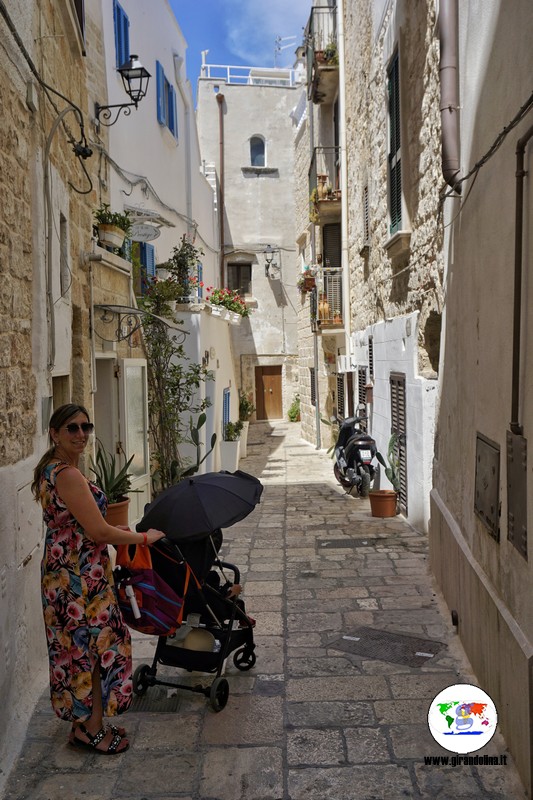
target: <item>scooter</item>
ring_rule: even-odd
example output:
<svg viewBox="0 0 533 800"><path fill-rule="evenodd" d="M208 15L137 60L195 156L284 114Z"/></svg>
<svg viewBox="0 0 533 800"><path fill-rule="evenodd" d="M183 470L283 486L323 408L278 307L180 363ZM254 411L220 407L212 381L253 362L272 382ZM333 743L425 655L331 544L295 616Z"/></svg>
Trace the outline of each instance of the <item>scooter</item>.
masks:
<svg viewBox="0 0 533 800"><path fill-rule="evenodd" d="M376 471L373 460L377 452L376 441L361 427L367 418L363 416L355 416L343 420L339 418L335 419L339 426L339 433L334 451L334 473L337 480L350 494L355 488L360 497L367 497Z"/></svg>

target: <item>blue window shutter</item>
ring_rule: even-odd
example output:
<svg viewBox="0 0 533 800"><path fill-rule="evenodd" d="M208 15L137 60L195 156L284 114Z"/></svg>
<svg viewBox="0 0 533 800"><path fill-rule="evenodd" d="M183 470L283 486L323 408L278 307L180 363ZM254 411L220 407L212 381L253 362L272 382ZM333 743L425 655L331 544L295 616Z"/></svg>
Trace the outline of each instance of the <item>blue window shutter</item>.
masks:
<svg viewBox="0 0 533 800"><path fill-rule="evenodd" d="M177 129L176 106L176 94L173 86L169 83L169 92L168 103L169 115L168 126L173 135L177 138Z"/></svg>
<svg viewBox="0 0 533 800"><path fill-rule="evenodd" d="M230 389L226 387L223 391L223 433L226 425L230 420Z"/></svg>
<svg viewBox="0 0 533 800"><path fill-rule="evenodd" d="M129 57L129 19L117 0L113 0L113 11L115 39L116 68L120 68L126 62Z"/></svg>
<svg viewBox="0 0 533 800"><path fill-rule="evenodd" d="M165 106L164 97L165 83L163 67L160 62L156 61L156 77L157 99L157 118L159 123L163 125L166 123L165 116Z"/></svg>
<svg viewBox="0 0 533 800"><path fill-rule="evenodd" d="M203 266L199 261L197 265L198 287L198 298L203 298L203 287L200 285L203 281Z"/></svg>
<svg viewBox="0 0 533 800"><path fill-rule="evenodd" d="M147 274L152 277L155 277L156 273L155 260L155 249L153 245L147 243L143 243L145 248L145 261Z"/></svg>

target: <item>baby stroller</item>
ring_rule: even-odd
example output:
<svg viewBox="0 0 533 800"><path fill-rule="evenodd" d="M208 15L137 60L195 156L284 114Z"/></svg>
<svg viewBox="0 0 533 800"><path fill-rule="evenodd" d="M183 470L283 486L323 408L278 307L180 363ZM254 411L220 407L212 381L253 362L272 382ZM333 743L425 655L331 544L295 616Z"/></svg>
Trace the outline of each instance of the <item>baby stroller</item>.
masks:
<svg viewBox="0 0 533 800"><path fill-rule="evenodd" d="M158 641L152 664L142 664L135 670L133 678L133 692L142 697L149 687L157 685L173 687L204 694L215 711L221 711L226 705L229 694L229 683L222 675L226 658L233 652L233 662L240 671L248 671L256 662L253 628L256 623L246 613L243 600L227 596L232 585L240 582L240 573L236 566L220 560L218 554L222 541L222 532L218 530L199 541L177 544L165 538L150 547L151 564L157 583L146 578L147 569L138 570L118 563L114 573L121 609L128 626L143 633L158 634ZM196 672L215 673L215 678L209 687L195 686L164 680L157 677L158 664ZM182 599L182 604L167 632L162 633L167 625L166 617L149 603L150 594L166 592L163 586L173 588L175 597ZM232 581L227 580L224 569L232 573ZM178 606L179 600L170 601ZM139 616L134 615L136 605ZM135 564L134 556L130 563Z"/></svg>
<svg viewBox="0 0 533 800"><path fill-rule="evenodd" d="M223 540L221 528L217 528L211 532L185 535L174 532L148 548L132 545L117 548L117 565L114 572L120 606L126 623L136 631L159 636L152 664L141 664L133 674L133 692L139 696L144 695L149 687L157 685L172 687L203 694L209 699L211 707L218 712L226 706L229 695L229 683L222 675L226 659L233 653L233 663L241 671L250 670L256 662L253 632L255 621L247 615L243 600L231 594L232 585L240 583L240 573L235 565L221 561L218 554ZM214 674L215 678L209 687L167 681L157 677L158 664L196 672ZM137 530L154 526L154 512L145 514ZM260 485L256 490L258 503L262 488L258 480L241 472L248 482L252 480ZM201 485L210 474L189 479L190 489L195 481ZM182 494L188 488L179 484L166 492ZM229 477L239 478L239 473L225 473ZM158 498L152 505L163 504ZM224 473L212 473L216 478ZM232 574L230 581L225 570ZM161 529L168 530L162 522Z"/></svg>

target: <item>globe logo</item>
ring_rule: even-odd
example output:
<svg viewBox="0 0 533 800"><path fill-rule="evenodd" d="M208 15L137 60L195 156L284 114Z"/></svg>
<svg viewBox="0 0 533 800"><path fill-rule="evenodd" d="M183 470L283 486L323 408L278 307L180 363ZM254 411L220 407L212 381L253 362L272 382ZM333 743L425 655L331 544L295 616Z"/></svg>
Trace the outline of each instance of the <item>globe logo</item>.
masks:
<svg viewBox="0 0 533 800"><path fill-rule="evenodd" d="M470 684L456 684L443 689L433 700L428 711L428 726L435 741L447 750L454 753L463 754L474 752L485 746L495 734L497 723L497 710L490 696L478 687Z"/></svg>

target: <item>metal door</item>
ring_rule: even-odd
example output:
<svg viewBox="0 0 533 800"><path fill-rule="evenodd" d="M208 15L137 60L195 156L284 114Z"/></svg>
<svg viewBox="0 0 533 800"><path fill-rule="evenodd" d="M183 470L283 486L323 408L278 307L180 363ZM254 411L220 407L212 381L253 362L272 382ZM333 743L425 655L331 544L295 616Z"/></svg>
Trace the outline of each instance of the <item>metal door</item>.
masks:
<svg viewBox="0 0 533 800"><path fill-rule="evenodd" d="M282 366L255 367L256 397L256 404L257 408L256 415L258 420L281 419L283 415L282 408Z"/></svg>

